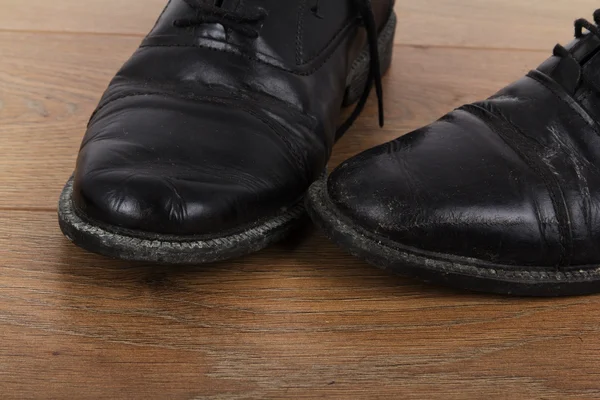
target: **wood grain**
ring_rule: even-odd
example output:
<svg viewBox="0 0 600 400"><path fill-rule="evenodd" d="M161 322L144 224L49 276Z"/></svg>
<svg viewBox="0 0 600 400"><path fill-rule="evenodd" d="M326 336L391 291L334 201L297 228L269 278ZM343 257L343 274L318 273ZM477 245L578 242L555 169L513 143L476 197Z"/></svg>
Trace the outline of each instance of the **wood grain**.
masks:
<svg viewBox="0 0 600 400"><path fill-rule="evenodd" d="M114 261L87 253L71 245L60 233L55 210L57 197L73 166L86 121L110 78L135 48L162 8L164 0L0 1L0 398L5 399L460 399L600 399L600 326L598 322L600 297L557 299L523 299L478 295L432 287L377 270L338 250L308 225L284 243L257 254L220 264L179 268ZM332 165L364 149L393 138L438 118L453 107L488 96L542 61L563 29L567 34L573 18L593 12L592 1L440 0L398 1L401 22L393 67L385 79L386 127L378 130L372 101L361 118L335 149Z"/></svg>
<svg viewBox="0 0 600 400"><path fill-rule="evenodd" d="M599 396L597 357L600 345L597 317L600 297L547 300L527 300L467 294L429 287L383 273L341 253L309 228L283 245L228 263L186 268L174 268L117 262L84 253L63 239L50 213L10 212L0 213L0 247L8 254L0 271L0 321L4 338L0 343L0 385L15 398L34 397L43 386L46 398L66 398L68 393L81 393L83 398L336 398L475 398L484 391L487 398L591 398Z"/></svg>
<svg viewBox="0 0 600 400"><path fill-rule="evenodd" d="M550 52L557 42L567 43L573 39L573 20L583 18L593 21L592 14L599 5L597 1L591 0L564 1L534 0L519 1L515 0L397 0L396 8L400 16L396 42L406 44L432 46L472 47L510 49L536 49Z"/></svg>
<svg viewBox="0 0 600 400"><path fill-rule="evenodd" d="M0 0L0 30L35 31L86 33L105 33L143 36L150 30L167 1L165 0L37 0Z"/></svg>

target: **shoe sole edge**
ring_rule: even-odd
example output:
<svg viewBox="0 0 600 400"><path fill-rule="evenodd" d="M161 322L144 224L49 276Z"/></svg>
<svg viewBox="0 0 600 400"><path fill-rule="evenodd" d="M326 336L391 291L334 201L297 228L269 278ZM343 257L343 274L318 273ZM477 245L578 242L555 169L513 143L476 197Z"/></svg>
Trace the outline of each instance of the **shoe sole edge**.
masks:
<svg viewBox="0 0 600 400"><path fill-rule="evenodd" d="M552 297L594 294L600 292L600 267L583 267L578 270L574 267L568 271L549 271L547 267L524 267L493 264L480 260L426 251L401 245L379 236L351 223L331 202L327 193L327 177L316 182L310 187L306 200L306 209L312 220L320 227L327 237L347 252L379 268L426 282L470 291L519 296Z"/></svg>
<svg viewBox="0 0 600 400"><path fill-rule="evenodd" d="M279 214L241 231L221 236L206 236L201 239L193 236L182 236L172 241L173 235L165 235L141 232L132 235L131 231L114 226L107 227L96 224L81 217L72 202L73 182L72 177L65 186L60 196L58 214L60 227L64 235L76 245L91 252L118 259L169 264L196 264L220 261L253 253L288 236L306 217L302 199Z"/></svg>

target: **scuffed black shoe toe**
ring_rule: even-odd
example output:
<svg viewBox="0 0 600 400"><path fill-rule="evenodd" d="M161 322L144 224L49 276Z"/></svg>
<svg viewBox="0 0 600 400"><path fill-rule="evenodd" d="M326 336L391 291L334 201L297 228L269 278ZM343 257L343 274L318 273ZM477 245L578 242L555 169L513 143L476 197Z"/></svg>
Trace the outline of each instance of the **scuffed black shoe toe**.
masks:
<svg viewBox="0 0 600 400"><path fill-rule="evenodd" d="M600 30L584 20L577 20L575 41L566 47L556 46L553 56L526 76L486 100L461 107L434 123L398 139L367 151L343 163L327 180L311 187L308 205L312 217L340 246L378 266L428 281L471 290L520 295L576 295L600 292L600 138L600 79L596 71L600 68Z"/></svg>

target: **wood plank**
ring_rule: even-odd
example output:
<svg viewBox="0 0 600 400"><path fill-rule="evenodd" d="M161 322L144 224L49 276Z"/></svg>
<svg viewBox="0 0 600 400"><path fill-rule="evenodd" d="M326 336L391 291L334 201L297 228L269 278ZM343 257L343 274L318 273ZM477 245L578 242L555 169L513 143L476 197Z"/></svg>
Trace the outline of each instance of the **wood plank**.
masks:
<svg viewBox="0 0 600 400"><path fill-rule="evenodd" d="M139 44L139 38L107 36L84 36L0 33L0 45L5 51L0 63L0 117L3 123L0 132L0 153L5 154L0 160L0 177L6 184L2 185L0 207L19 206L33 208L55 208L57 182L65 179L65 173L73 168L78 147L88 119L106 86L116 71ZM45 200L38 196L42 193L51 197Z"/></svg>
<svg viewBox="0 0 600 400"><path fill-rule="evenodd" d="M0 212L0 379L3 398L73 398L115 398L174 399L363 398L452 399L475 398L504 399L508 397L558 399L600 397L598 362L600 339L597 317L600 297L531 300L478 295L435 288L384 273L340 252L310 228L283 244L260 253L230 262L196 267L178 268L118 262L87 254L61 237L53 213Z"/></svg>
<svg viewBox="0 0 600 400"><path fill-rule="evenodd" d="M0 0L0 7L0 30L42 31L102 33L145 35L152 27L166 3L166 0L55 0L51 1L45 0Z"/></svg>
<svg viewBox="0 0 600 400"><path fill-rule="evenodd" d="M120 65L124 62L138 45L139 38L108 36L83 36L0 33L0 48L6 49L6 56L0 59L0 113L2 124L0 131L0 178L5 184L0 187L0 208L54 209L63 183L71 173L87 120L107 84ZM535 52L509 51L479 51L455 49L417 48L397 46L394 67L385 79L387 123L383 131L377 127L375 102L371 101L360 120L336 148L332 166L360 151L391 139L436 119L454 107L488 96L542 61L546 55Z"/></svg>
<svg viewBox="0 0 600 400"><path fill-rule="evenodd" d="M573 39L573 21L581 17L593 21L592 14L598 6L598 2L593 0L552 1L544 0L421 0L417 1L407 0L397 0L397 9L400 17L396 39L397 43L428 46L460 46L486 48L517 49L539 49L550 53L556 42L567 43Z"/></svg>

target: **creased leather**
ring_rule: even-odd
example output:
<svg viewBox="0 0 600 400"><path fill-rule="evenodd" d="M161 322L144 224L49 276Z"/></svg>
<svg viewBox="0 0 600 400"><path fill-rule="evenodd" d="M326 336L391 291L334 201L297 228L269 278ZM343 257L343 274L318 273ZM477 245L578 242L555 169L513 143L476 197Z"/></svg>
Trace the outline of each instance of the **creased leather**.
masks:
<svg viewBox="0 0 600 400"><path fill-rule="evenodd" d="M600 166L599 95L581 79L581 70L600 83L600 60L597 38L587 35L568 46L575 54L573 59L551 57L536 70L486 100L454 111L432 124L348 160L332 173L328 183L329 195L336 206L356 224L402 244L434 252L475 258L510 266L573 267L597 264L600 259Z"/></svg>
<svg viewBox="0 0 600 400"><path fill-rule="evenodd" d="M164 234L201 235L230 231L253 224L271 216L300 199L309 186L324 170L332 149L350 64L365 44L356 14L349 0L333 0L322 7L322 20L311 13L312 2L301 0L283 2L270 0L224 1L223 6L233 11L259 6L269 12L258 39L252 39L213 23L186 29L173 26L174 19L193 17L195 12L183 0L171 0L150 33L136 52L123 66L109 85L90 121L80 151L74 176L73 202L83 216L118 227ZM391 10L391 0L373 1L374 11L382 23Z"/></svg>

